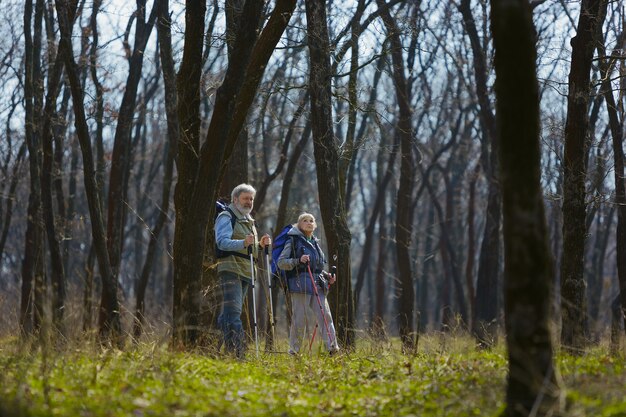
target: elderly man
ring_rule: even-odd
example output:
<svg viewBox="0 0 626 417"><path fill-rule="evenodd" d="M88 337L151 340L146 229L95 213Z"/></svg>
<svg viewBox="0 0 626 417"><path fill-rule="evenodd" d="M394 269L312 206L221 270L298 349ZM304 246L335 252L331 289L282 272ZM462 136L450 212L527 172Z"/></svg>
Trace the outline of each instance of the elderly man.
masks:
<svg viewBox="0 0 626 417"><path fill-rule="evenodd" d="M243 358L245 353L245 340L241 316L243 302L251 281L251 266L248 251L251 247L253 257L257 258L259 249L271 244L270 236L266 234L259 239L253 219L250 214L252 210L256 190L250 184L240 184L234 188L231 194L231 203L226 210L222 211L218 216L215 223L215 239L218 250L218 275L222 291L223 299L221 311L218 321L223 333L226 352L235 354L239 358Z"/></svg>

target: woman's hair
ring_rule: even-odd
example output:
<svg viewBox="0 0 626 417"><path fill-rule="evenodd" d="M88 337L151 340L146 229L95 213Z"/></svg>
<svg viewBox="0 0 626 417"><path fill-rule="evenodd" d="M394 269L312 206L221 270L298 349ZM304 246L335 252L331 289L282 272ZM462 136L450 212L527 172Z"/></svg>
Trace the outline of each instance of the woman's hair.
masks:
<svg viewBox="0 0 626 417"><path fill-rule="evenodd" d="M234 202L236 198L237 198L243 193L250 193L254 196L256 192L255 188L251 185L243 183L238 185L232 190L231 197L231 202Z"/></svg>
<svg viewBox="0 0 626 417"><path fill-rule="evenodd" d="M306 212L304 212L299 215L297 223L299 223L303 220L307 218L309 218L315 221L315 217L311 214Z"/></svg>

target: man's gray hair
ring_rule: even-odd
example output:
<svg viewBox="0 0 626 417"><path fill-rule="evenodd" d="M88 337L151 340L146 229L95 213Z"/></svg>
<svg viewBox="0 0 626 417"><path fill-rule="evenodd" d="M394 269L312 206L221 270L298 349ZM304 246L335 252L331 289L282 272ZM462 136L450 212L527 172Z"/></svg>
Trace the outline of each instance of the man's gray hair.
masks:
<svg viewBox="0 0 626 417"><path fill-rule="evenodd" d="M238 185L232 190L231 197L231 202L233 202L243 193L250 193L254 196L256 192L255 188L251 185L243 183Z"/></svg>

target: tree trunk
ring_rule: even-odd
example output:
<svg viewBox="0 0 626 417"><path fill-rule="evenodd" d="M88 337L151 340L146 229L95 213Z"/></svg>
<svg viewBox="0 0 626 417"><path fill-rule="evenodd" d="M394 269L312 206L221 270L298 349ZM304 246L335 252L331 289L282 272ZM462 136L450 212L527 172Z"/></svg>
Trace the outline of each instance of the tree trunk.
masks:
<svg viewBox="0 0 626 417"><path fill-rule="evenodd" d="M161 202L158 208L158 212L157 219L154 226L150 232L150 239L143 266L141 273L136 285L136 311L134 319L133 332L133 336L136 342L141 335L143 326L145 321L145 295L149 279L152 272L158 247L158 243L161 232L166 225L169 217L169 203L173 172L173 165L174 157L168 144L165 151L164 162L163 188ZM168 119L173 114L168 114ZM175 112L175 106L172 110Z"/></svg>
<svg viewBox="0 0 626 417"><path fill-rule="evenodd" d="M161 203L159 207L156 223L150 234L150 240L143 268L136 289L136 310L133 328L133 336L136 342L141 335L144 322L145 304L145 294L155 258L159 236L168 219L169 204L173 173L173 164L179 139L179 126L177 112L175 69L172 55L171 34L171 22L169 14L169 0L159 0L155 6L157 13L157 24L158 38L163 75L165 94L165 103L167 119L168 143L165 149L163 186Z"/></svg>
<svg viewBox="0 0 626 417"><path fill-rule="evenodd" d="M554 274L548 240L540 178L540 141L539 96L536 69L535 33L530 6L526 0L491 0L491 20L495 50L496 85L500 171L502 182L505 260L505 278L504 287L506 339L509 363L506 397L507 402L504 414L508 417L553 416L563 411L564 397L557 368L555 368L550 315L553 278Z"/></svg>
<svg viewBox="0 0 626 417"><path fill-rule="evenodd" d="M377 265L375 275L375 296L373 301L375 304L374 314L371 321L371 332L374 338L378 340L386 340L385 312L385 307L387 303L385 275L386 277L386 259L390 249L387 243L390 240L388 235L387 220L386 213L378 217L380 235L378 241Z"/></svg>
<svg viewBox="0 0 626 417"><path fill-rule="evenodd" d="M433 307L437 307L435 303L439 296L437 291L431 294L431 287L430 283L436 280L432 278L435 265L434 247L433 240L434 242L433 233L430 231L431 225L434 225L435 213L435 209L432 204L427 208L426 219L426 236L424 244L424 251L425 257L422 266L422 273L421 284L419 294L419 302L418 307L420 320L418 325L422 332L427 328L429 322L436 322L438 319L438 314L433 311Z"/></svg>
<svg viewBox="0 0 626 417"><path fill-rule="evenodd" d="M102 0L94 0L92 14L90 18L90 27L92 35L92 45L89 53L90 69L90 74L95 90L95 100L96 104L95 115L96 130L95 128L96 165L97 163L96 175L97 187L100 194L99 202L103 204L105 200L104 189L105 191L105 182L104 177L106 170L106 166L103 141L104 119L104 88L99 79L97 69L99 65L97 61L97 53L100 47L99 42L99 34L97 22L97 16L101 6ZM99 209L104 210L103 206Z"/></svg>
<svg viewBox="0 0 626 417"><path fill-rule="evenodd" d="M365 280L366 267L371 257L372 248L375 240L378 239L381 245L380 237L375 237L374 233L376 224L380 213L384 211L384 207L387 187L394 173L394 164L397 157L399 145L399 135L396 135L395 140L386 165L383 178L381 179L376 191L376 195L370 216L369 221L365 230L365 239L362 251L363 254L361 263L357 275L354 293L355 307L358 311L360 294Z"/></svg>
<svg viewBox="0 0 626 417"><path fill-rule="evenodd" d="M348 91L348 119L346 136L339 161L339 167L340 183L344 191L346 197L343 201L345 208L348 213L351 201L351 193L353 186L353 172L349 169L354 166L359 147L357 143L356 132L357 106L357 84L359 68L359 39L361 34L360 27L360 21L365 9L365 0L358 0L355 12L350 25L351 29L350 45L351 43L350 73L347 87ZM373 86L372 94L375 94L376 89L376 85ZM355 310L358 309L358 302L355 301Z"/></svg>
<svg viewBox="0 0 626 417"><path fill-rule="evenodd" d="M311 99L311 118L318 186L318 190L324 190L324 196L320 195L320 209L328 242L329 265L336 262L338 277L337 284L333 286L329 298L331 307L334 312L338 338L348 349L354 347L354 303L351 287L350 248L351 234L347 224L343 201L343 190L339 181L339 153L336 139L333 132L330 54L325 2L321 0L306 1L307 32L310 60L309 88Z"/></svg>
<svg viewBox="0 0 626 417"><path fill-rule="evenodd" d="M76 131L80 143L83 160L84 176L84 182L89 210L94 245L102 281L102 301L99 314L99 330L102 343L111 342L116 345L121 344L120 304L118 299L116 281L110 265L106 244L101 198L97 180L90 136L85 113L84 96L78 73L78 67L73 57L71 35L75 12L65 0L57 0L56 5L61 36L59 47L59 53L63 58L72 92Z"/></svg>
<svg viewBox="0 0 626 417"><path fill-rule="evenodd" d="M239 184L249 182L248 167L248 139L247 130L244 126L240 132L229 157L223 162L224 172L219 187L218 197L230 201L232 189ZM219 313L219 285L216 268L205 268L203 270L202 286L205 297L202 308L209 311L202 311L202 327L212 326L216 327L216 320ZM233 59L233 54L238 33L241 28L241 17L245 0L226 0L224 9L226 18L226 40L229 62ZM216 260L213 255L215 251L214 230L210 224L206 232L206 238L205 265L215 265ZM253 303L247 302L245 306L243 325L250 341L254 336L250 318L253 317ZM258 293L258 289L251 286L248 289L248 299L252 299L252 292ZM259 210L255 200L254 211ZM257 278L255 283L259 283Z"/></svg>
<svg viewBox="0 0 626 417"><path fill-rule="evenodd" d="M476 209L475 205L476 195L476 184L479 176L480 166L478 163L470 174L469 183L469 192L467 212L467 226L468 232L467 256L465 270L465 274L468 291L469 306L471 322L470 325L473 326L473 322L475 315L475 298L474 279L475 257L475 248L476 244L475 239L475 215Z"/></svg>
<svg viewBox="0 0 626 417"><path fill-rule="evenodd" d="M295 177L294 174L299 163L300 158L308 142L311 132L311 122L307 121L300 139L296 145L289 159L285 173L283 177L283 181L276 220L276 228L273 232L274 239L282 229L287 221L287 208L289 200L291 185ZM290 328L292 315L290 291L283 285L282 280L278 280L279 284L282 288L285 295L286 313L286 326L287 330ZM274 303L276 302L278 293L276 285L275 289L272 293ZM276 311L276 305L273 305L274 311Z"/></svg>
<svg viewBox="0 0 626 417"><path fill-rule="evenodd" d="M445 298L446 302L443 304L444 314L443 325L449 329L452 326L456 326L456 317L453 311L458 311L462 320L467 319L467 307L456 255L450 238L451 234L451 226L452 216L450 207L452 206L450 188L446 178L446 208L445 213L437 198L436 191L431 184L427 174L423 173L425 187L427 188L438 217L438 223L440 227L440 242L439 249L441 254L444 271L444 287L447 293ZM457 302L457 309L453 309L450 292L453 283Z"/></svg>
<svg viewBox="0 0 626 417"><path fill-rule="evenodd" d="M94 0L90 20L90 27L92 39L89 54L89 64L90 76L95 88L95 122L96 126L94 138L96 153L96 170L95 174L96 190L99 195L98 204L103 204L104 198L104 176L106 169L104 158L103 133L104 125L104 88L99 80L97 70L98 66L97 55L99 47L99 35L97 21L97 16L101 6L101 0ZM87 333L92 327L92 307L94 299L94 266L96 259L96 246L92 237L89 252L83 268L84 274L83 309L83 332ZM76 172L80 157L79 153L80 141L77 146L73 144L72 149L72 172ZM72 203L77 187L75 175L70 179L69 191L70 197ZM73 210L69 207L67 211L71 214ZM103 213L103 205L98 208Z"/></svg>
<svg viewBox="0 0 626 417"><path fill-rule="evenodd" d="M69 194L66 200L63 182L65 165L63 160L65 155L66 148L70 148L69 154L71 155L70 164L70 184L68 184L68 189L72 189L75 184L75 175L71 169L72 165L75 161L74 154L74 149L71 142L65 143L64 139L67 137L67 121L69 110L69 101L71 97L71 93L69 85L63 83L63 93L59 110L55 115L55 119L52 125L54 146L54 151L52 187L55 193L58 216L61 222L60 229L63 240L59 243L60 247L62 268L67 278L70 273L70 253L73 241L72 236L72 226L71 217L73 213L75 199L74 194Z"/></svg>
<svg viewBox="0 0 626 417"><path fill-rule="evenodd" d="M56 103L58 96L63 65L61 57L57 57L54 64L48 80L48 89L45 107L43 114L42 145L43 154L41 178L42 201L43 217L46 231L48 246L50 252L51 280L53 292L52 313L53 325L64 339L65 333L63 322L65 308L66 288L65 275L61 247L57 237L57 231L53 206L52 191L53 159L53 133L52 121L56 116Z"/></svg>
<svg viewBox="0 0 626 417"><path fill-rule="evenodd" d="M585 159L589 132L588 105L591 93L590 74L593 55L596 45L596 34L604 19L606 4L606 0L582 0L576 36L571 40L572 56L569 83L567 114L564 136L565 141L563 163L564 174L563 193L563 251L560 270L562 322L561 341L565 349L573 353L580 353L587 343L585 335L586 319L586 304L584 274L584 251L586 230L585 223L586 218L585 191L586 168Z"/></svg>
<svg viewBox="0 0 626 417"><path fill-rule="evenodd" d="M393 173L392 165L397 157L399 145L399 136L396 134L394 143L387 167L383 167L384 154L380 153L377 162L377 167L379 172L385 172L378 174L379 182L377 189L378 192L365 235L366 236L362 258L357 275L354 293L355 307L355 316L358 315L360 292L364 283L368 266L370 263L370 258L368 254L371 250L371 238L373 235L377 218L382 210L386 199L386 194L387 187ZM386 62L383 58L386 56L382 54L378 61L371 92L369 98L368 107L373 109L377 98L377 88ZM354 185L354 173L356 169L356 159L357 147L355 147L354 152L349 163L345 188L346 190L346 196L351 196ZM363 117L357 137L361 137L364 133L368 117L368 113L364 113ZM383 147L387 145L387 137L390 135L381 135L381 141L380 146ZM346 212L349 212L350 202L345 201ZM381 206L377 207L379 203Z"/></svg>
<svg viewBox="0 0 626 417"><path fill-rule="evenodd" d="M7 202L5 208L5 213L3 214L2 231L0 234L0 260L3 255L11 224L11 220L13 215L13 205L16 200L16 191L20 178L21 180L20 173L24 157L27 149L26 142L23 142L19 149L16 157L13 163L13 168L9 188L5 195Z"/></svg>
<svg viewBox="0 0 626 417"><path fill-rule="evenodd" d="M217 271L214 267L217 261L214 257L215 250L214 231L212 225L208 225L206 232L206 243L205 258L202 279L203 297L201 309L202 327L215 327L221 301L219 291L219 284L217 276ZM249 182L248 167L248 142L247 129L243 127L227 161L224 161L224 172L222 181L218 185L218 198L230 201L232 189L239 184ZM229 61L231 61L240 24L244 1L240 0L226 0L224 6L226 21L226 43ZM248 338L252 339L253 335L249 319L252 315L252 303L246 303L243 323ZM252 297L251 292L255 291L251 286L248 290L248 298ZM259 208L255 203L254 211Z"/></svg>
<svg viewBox="0 0 626 417"><path fill-rule="evenodd" d="M169 204L173 173L173 164L175 157L175 152L179 136L179 126L177 112L175 69L172 55L171 34L171 22L169 14L169 0L159 0L156 5L157 11L157 23L158 39L160 50L160 57L163 69L163 74L168 133L168 142L165 153L163 186L161 203L158 212L157 220L150 234L150 241L140 278L137 283L136 298L136 310L133 328L133 336L136 342L141 335L144 322L145 304L145 294L155 258L159 236L168 219Z"/></svg>
<svg viewBox="0 0 626 417"><path fill-rule="evenodd" d="M139 83L141 78L145 48L156 18L157 4L154 4L149 20L145 21L146 0L137 0L137 8L133 16L135 23L134 45L129 62L129 70L122 101L120 106L111 161L108 198L107 227L107 247L112 270L117 281L121 259L121 253L123 248L125 217L126 212L128 176L130 172L132 143L131 137Z"/></svg>
<svg viewBox="0 0 626 417"><path fill-rule="evenodd" d="M610 79L610 70L613 66L601 59L601 67L603 78L603 90L607 106L607 110L609 117L609 122L612 138L612 143L614 159L614 167L615 197L617 208L616 247L616 262L620 292L619 297L621 304L621 318L624 323L624 327L626 330L626 188L624 180L623 123L619 122L624 118L620 118L617 112L618 107L613 96L612 87ZM619 56L622 45L621 41L613 52L612 56ZM599 46L599 54L606 59L606 55L604 45ZM613 313L613 321L616 321L617 314Z"/></svg>
<svg viewBox="0 0 626 417"><path fill-rule="evenodd" d="M43 249L44 230L42 226L41 199L41 185L40 181L41 169L41 128L35 117L42 112L41 97L42 81L40 60L41 48L41 30L43 1L37 0L35 10L35 20L33 25L33 5L32 0L27 0L25 4L24 16L25 56L25 84L24 89L25 111L25 134L29 157L30 189L27 213L27 226L25 240L24 257L22 261L22 279L20 317L20 328L25 336L39 330L42 320L43 308L40 294L44 293L39 285L44 282L43 269L44 258ZM34 27L34 33L30 30Z"/></svg>
<svg viewBox="0 0 626 417"><path fill-rule="evenodd" d="M268 22L257 41L257 31L263 7L259 2L246 2L240 18L240 27L233 49L238 52L232 55L222 84L216 93L214 109L205 142L200 149L199 142L199 95L205 7L199 2L189 3L186 12L186 29L183 59L178 77L179 99L179 115L181 126L181 141L177 160L178 180L175 193L176 215L176 225L174 241L174 302L173 309L174 331L174 344L191 347L197 341L200 306L200 283L205 245L205 229L213 227L214 201L218 194L218 188L224 173L224 164L228 159L236 142L268 61L295 8L295 0L278 0Z"/></svg>
<svg viewBox="0 0 626 417"><path fill-rule="evenodd" d="M620 354L620 344L622 337L622 329L624 329L624 311L621 302L621 294L624 294L621 289L619 294L615 297L611 303L610 314L611 318L610 323L610 350L612 354L616 355Z"/></svg>
<svg viewBox="0 0 626 417"><path fill-rule="evenodd" d="M95 244L91 243L83 272L84 276L83 283L83 298L82 303L83 307L82 328L83 332L85 333L89 332L93 325L92 311L93 307L94 283L94 266L96 254L95 253Z"/></svg>
<svg viewBox="0 0 626 417"><path fill-rule="evenodd" d="M402 46L400 38L400 31L386 6L386 0L376 0L383 20L391 46L391 51L393 71L393 79L399 111L396 133L400 136L401 150L400 182L397 197L397 214L395 227L397 247L397 260L400 275L397 290L399 300L398 327L404 351L409 352L413 350L413 339L412 334L414 330L413 318L414 314L414 287L410 253L413 231L413 219L412 194L415 183L415 170L414 141L412 123L413 114L405 74L405 65L403 61Z"/></svg>
<svg viewBox="0 0 626 417"><path fill-rule="evenodd" d="M174 343L194 344L198 336L197 327L199 318L199 307L201 267L204 244L198 254L198 248L192 249L200 243L204 243L204 228L192 227L188 212L198 170L198 161L200 126L199 106L200 102L200 83L206 4L202 1L188 1L185 12L185 29L183 57L177 77L178 99L178 114L180 126L180 141L178 145L176 162L178 177L174 197L176 216L174 243L173 315Z"/></svg>
<svg viewBox="0 0 626 417"><path fill-rule="evenodd" d="M462 325L467 325L470 321L461 270L461 265L458 254L458 244L455 237L455 232L459 229L454 225L454 220L458 217L455 213L455 196L460 194L459 188L455 188L454 181L449 178L449 173L444 171L442 174L445 185L445 192L446 202L444 216L441 220L440 224L442 236L446 246L448 262L446 262L450 269L455 291L456 307L458 318ZM433 193L432 198L436 197Z"/></svg>
<svg viewBox="0 0 626 417"><path fill-rule="evenodd" d="M479 258L477 278L475 308L472 320L472 332L482 346L490 346L496 338L496 322L498 311L498 302L500 266L500 240L501 206L498 172L498 155L495 120L491 107L487 83L488 72L485 55L470 6L470 0L462 0L459 9L463 17L463 23L471 44L473 56L473 66L476 85L476 93L480 107L479 118L483 133L483 140L488 143L484 146L483 165L488 184L488 193L485 224Z"/></svg>
<svg viewBox="0 0 626 417"><path fill-rule="evenodd" d="M386 55L382 54L378 61L373 81L371 85L371 90L367 108L368 110L363 114L358 132L356 134L356 142L347 168L345 190L345 196L351 196L354 188L356 165L357 156L360 146L362 146L365 133L370 117L370 111L375 108L375 104L378 97L378 87L384 69L387 62ZM350 212L350 207L351 199L346 199L346 212ZM383 50L385 49L385 45L382 46Z"/></svg>
<svg viewBox="0 0 626 417"><path fill-rule="evenodd" d="M265 201L268 190L271 184L281 173L287 163L291 164L291 160L287 156L294 134L295 130L308 102L308 94L305 94L297 109L294 113L280 150L279 160L272 174L266 171L266 176L261 184L257 189L254 205L256 211L259 211ZM277 230L272 230L271 234L277 233L281 230L283 221L276 223ZM292 177L284 174L283 184L287 181L291 184ZM294 155L295 151L291 154Z"/></svg>
<svg viewBox="0 0 626 417"><path fill-rule="evenodd" d="M279 205L276 219L276 230L274 230L274 236L278 235L284 226L288 222L287 215L287 207L289 203L289 198L292 184L295 178L295 173L299 163L300 158L308 142L311 132L311 123L309 119L304 127L301 138L296 145L291 155L284 175Z"/></svg>

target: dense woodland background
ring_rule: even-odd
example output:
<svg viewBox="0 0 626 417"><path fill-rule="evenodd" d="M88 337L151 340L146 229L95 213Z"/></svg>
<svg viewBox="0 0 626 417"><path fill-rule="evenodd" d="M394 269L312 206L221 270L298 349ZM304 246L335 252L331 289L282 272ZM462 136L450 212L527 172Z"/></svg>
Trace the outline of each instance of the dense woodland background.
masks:
<svg viewBox="0 0 626 417"><path fill-rule="evenodd" d="M259 231L274 234L304 210L314 213L330 264L338 266L338 282L329 295L343 345L352 345L359 337L400 335L406 350L414 348L420 333L467 328L480 344L490 346L504 330L504 250L500 164L496 110L494 47L490 20L491 6L487 1L408 1L390 0L245 2L241 0L208 1L2 0L0 55L0 176L0 334L31 334L49 326L68 338L96 330L100 337L121 344L130 336L163 338L185 346L210 345L218 303L212 251L213 200L229 196L232 186L247 181L256 187L255 213ZM514 2L532 13L533 26L524 30L535 41L539 107L538 153L541 163L538 177L545 213L548 265L549 314L564 347L575 352L611 333L616 344L623 328L626 294L619 298L623 229L618 226L625 201L623 179L624 65L624 3L547 1ZM284 298L277 285L273 288L278 331L286 331ZM263 274L259 290L259 326L267 328L267 283ZM505 151L523 159L527 145Z"/></svg>
<svg viewBox="0 0 626 417"><path fill-rule="evenodd" d="M329 266L337 266L338 279L329 296L341 343L349 351L361 338L399 336L405 353L415 351L424 332L467 331L480 347L491 347L503 334L506 338L509 364L507 399L509 415L525 415L532 409L547 415L564 403L553 358L555 348L577 355L608 335L616 352L623 337L626 291L624 158L624 6L621 1L499 0L411 1L389 0L320 1L227 1L2 0L0 55L0 176L0 334L46 341L80 340L83 335L120 347L143 339L164 341L180 349L216 348L215 320L219 303L213 256L214 200L228 196L234 185L246 181L258 188L254 212L260 231L275 234L305 209L317 216ZM268 281L263 270L256 291L260 330L268 330ZM287 311L277 280L272 287L279 338L286 331ZM275 349L271 333L266 331L266 349Z"/></svg>

